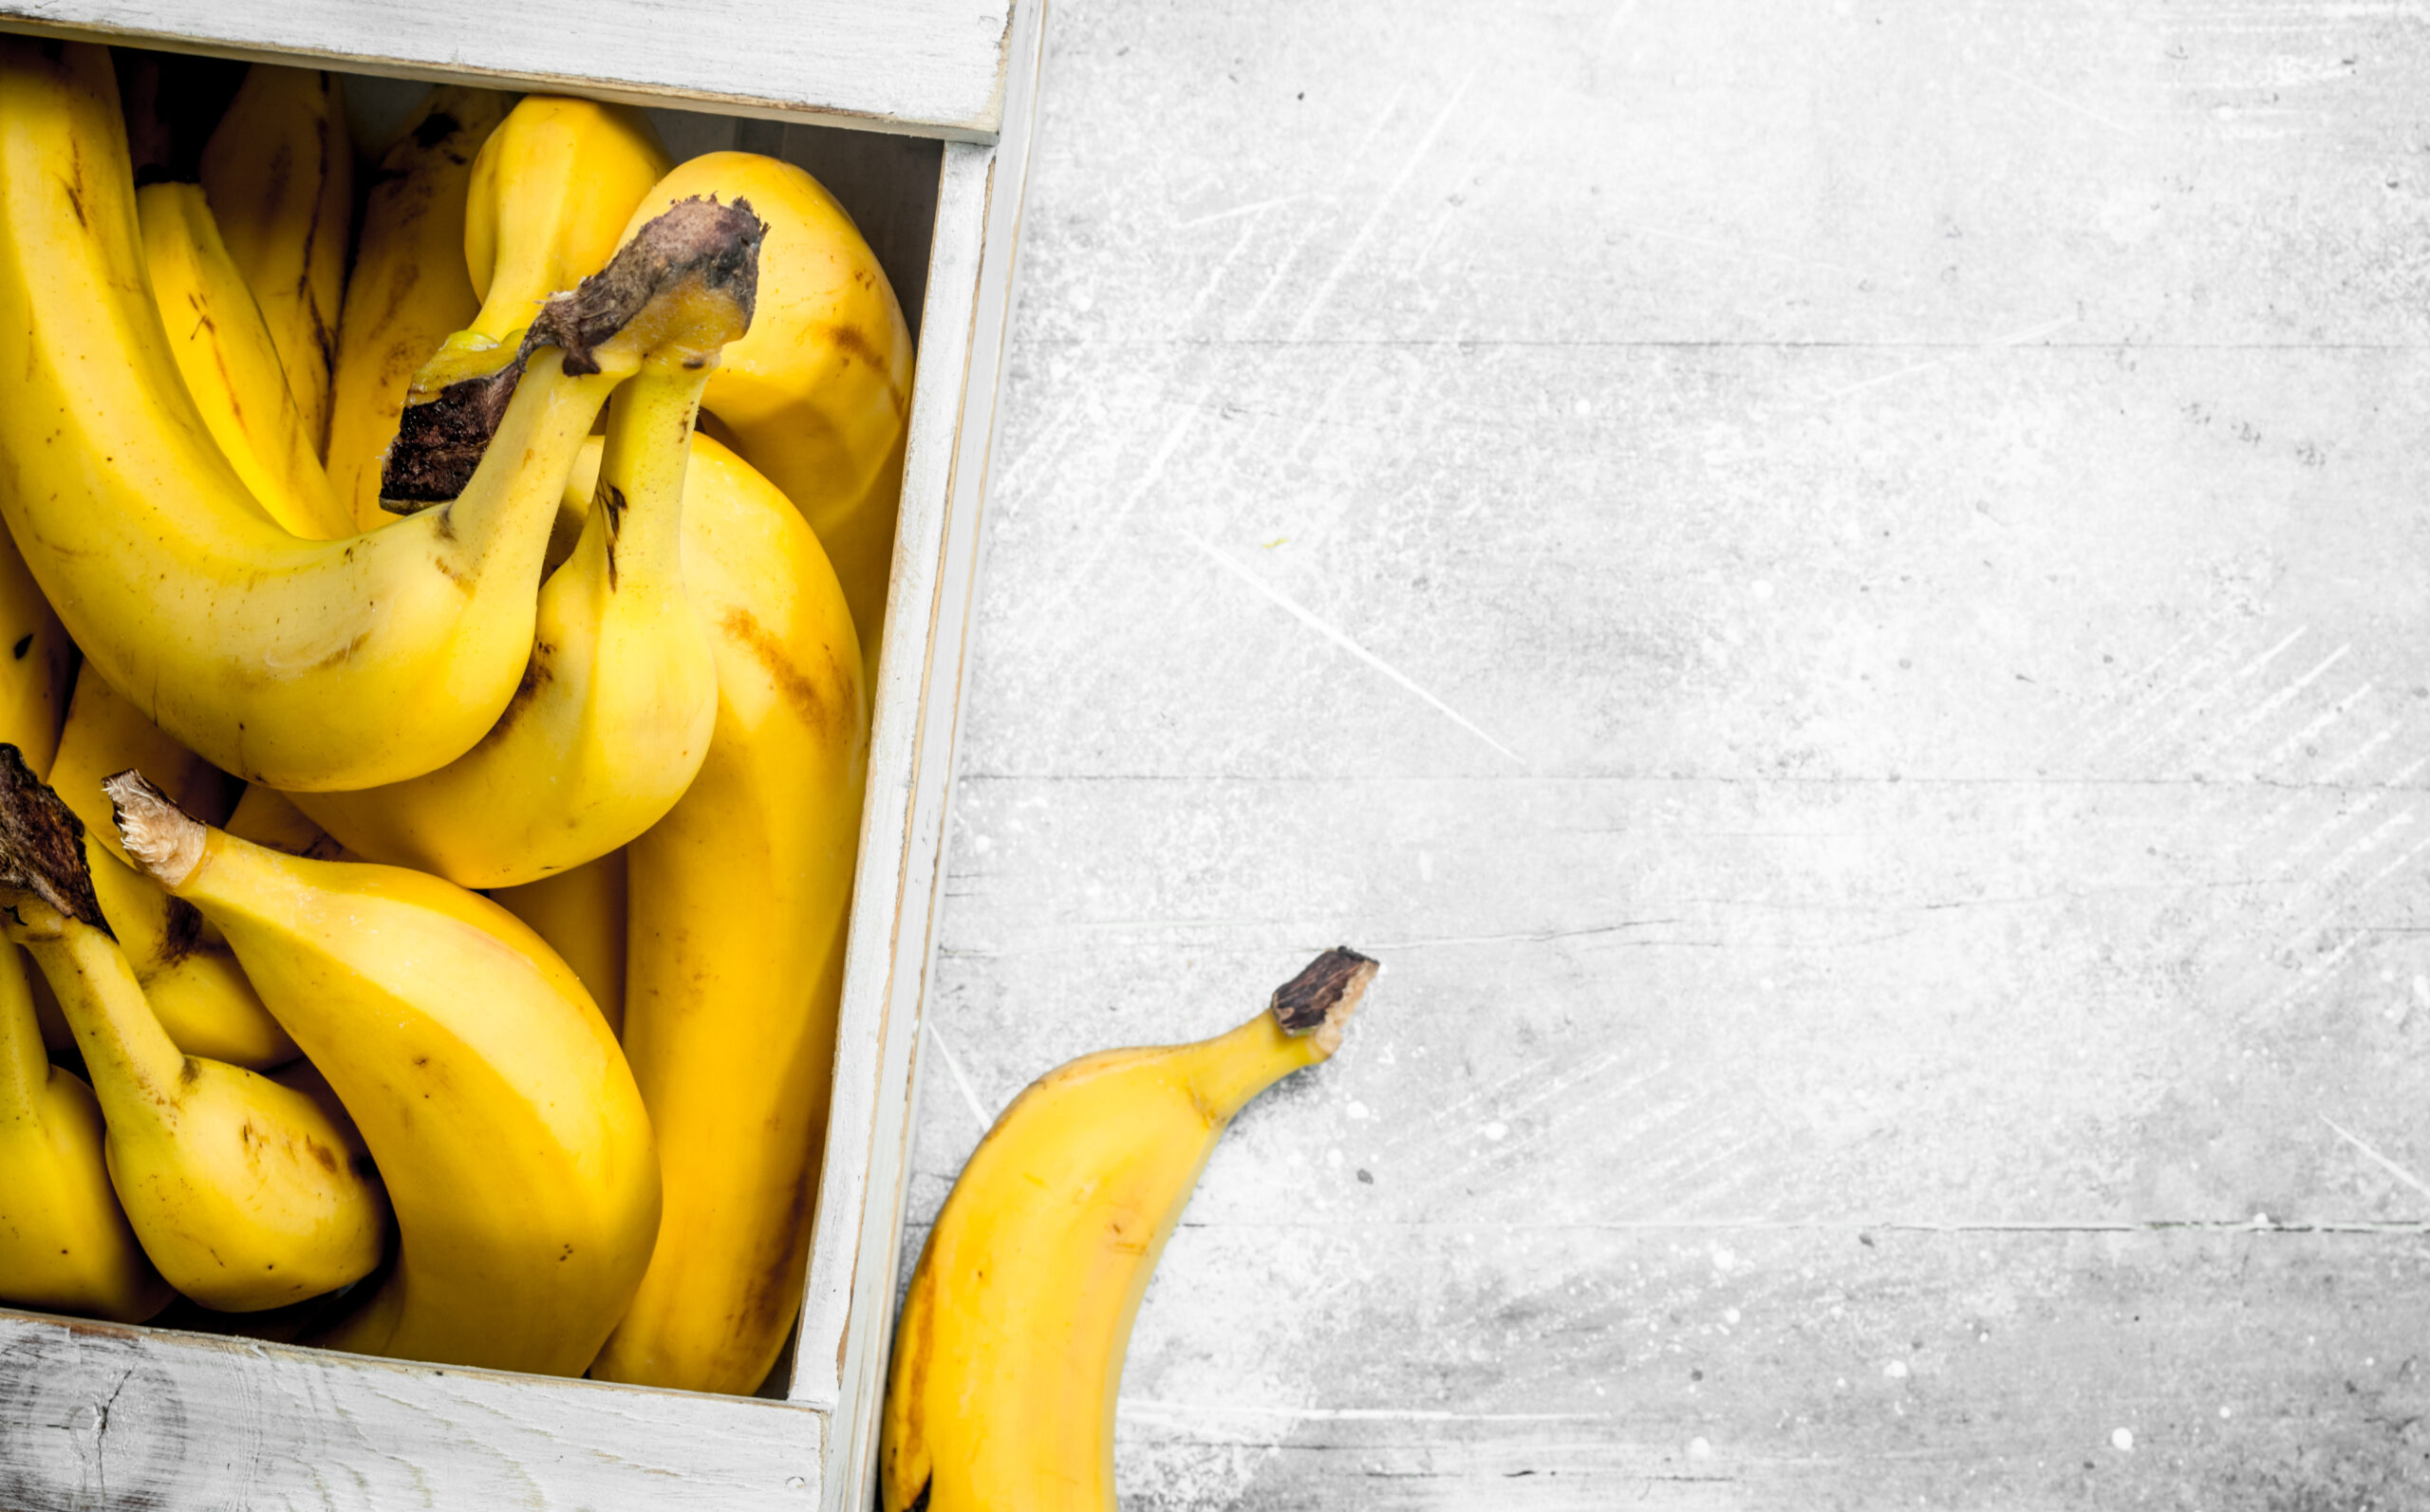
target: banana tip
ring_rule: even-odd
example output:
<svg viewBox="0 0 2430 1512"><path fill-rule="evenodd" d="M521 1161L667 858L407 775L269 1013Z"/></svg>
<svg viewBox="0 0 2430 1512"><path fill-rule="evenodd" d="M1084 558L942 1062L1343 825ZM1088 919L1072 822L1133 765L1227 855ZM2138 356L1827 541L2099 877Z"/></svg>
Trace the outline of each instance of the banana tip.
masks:
<svg viewBox="0 0 2430 1512"><path fill-rule="evenodd" d="M1323 952L1273 994L1270 1008L1280 1028L1293 1036L1312 1036L1321 1052L1328 1056L1338 1047L1346 1021L1355 1010L1380 968L1377 961L1344 945Z"/></svg>

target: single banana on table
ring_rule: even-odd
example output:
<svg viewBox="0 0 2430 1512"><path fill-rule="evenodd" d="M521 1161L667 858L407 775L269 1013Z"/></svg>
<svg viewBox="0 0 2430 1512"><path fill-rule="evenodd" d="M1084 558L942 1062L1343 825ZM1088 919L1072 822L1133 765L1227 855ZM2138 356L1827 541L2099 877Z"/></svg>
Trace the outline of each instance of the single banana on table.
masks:
<svg viewBox="0 0 2430 1512"><path fill-rule="evenodd" d="M660 181L633 214L636 226L681 199L701 195L747 199L767 226L759 274L759 304L751 330L726 349L702 401L740 454L796 505L814 530L844 589L869 674L874 671L890 570L913 373L913 343L903 313L878 260L847 213L811 174L781 159L744 152L718 152L688 159Z"/></svg>
<svg viewBox="0 0 2430 1512"><path fill-rule="evenodd" d="M1113 1416L1131 1324L1153 1270L1224 1127L1249 1100L1291 1071L1330 1058L1377 964L1344 947L1324 953L1276 993L1268 1010L1231 1032L1189 1045L1109 1051L1076 1059L1034 1082L1002 1112L968 1161L937 1217L915 1270L896 1327L880 1449L882 1512L1020 1508L1024 1512L1113 1512Z"/></svg>
<svg viewBox="0 0 2430 1512"><path fill-rule="evenodd" d="M688 305L665 345L652 351L610 401L594 505L571 553L541 588L534 646L523 688L477 746L444 768L407 781L362 791L293 794L297 807L346 847L369 860L417 867L470 887L511 887L593 861L641 834L672 808L701 769L716 717L718 674L705 618L684 588L682 525L689 440L700 393L715 364L718 346L750 324L752 292L746 279Z"/></svg>
<svg viewBox="0 0 2430 1512"><path fill-rule="evenodd" d="M396 435L411 377L448 337L477 316L480 303L462 260L466 200L474 159L508 108L509 97L494 90L440 84L423 99L383 157L366 196L355 262L346 283L331 380L327 469L333 488L360 531L373 531L394 519L379 506L382 454Z"/></svg>
<svg viewBox="0 0 2430 1512"><path fill-rule="evenodd" d="M444 476L446 505L346 541L301 541L264 519L209 436L171 361L143 271L124 136L104 48L10 37L0 41L0 515L85 658L165 731L227 773L289 790L364 788L421 775L469 751L506 708L530 662L541 562L568 470L608 391L639 365L638 337L626 336L756 259L757 223L721 206L660 218L598 276L547 305L520 343L489 355L492 372L407 409L405 425L431 428L477 410L477 437Z"/></svg>
<svg viewBox="0 0 2430 1512"><path fill-rule="evenodd" d="M200 155L199 177L229 253L259 305L301 418L303 431L317 458L327 439L330 367L336 343L353 204L353 159L337 75L316 70L256 63L250 70Z"/></svg>
<svg viewBox="0 0 2430 1512"><path fill-rule="evenodd" d="M144 1254L110 1184L103 1146L105 1131L99 1105L90 1088L73 1073L49 1064L36 1021L22 953L15 946L0 953L0 1303L133 1323L149 1319L170 1302L173 1293Z"/></svg>
<svg viewBox="0 0 2430 1512"><path fill-rule="evenodd" d="M401 1238L394 1270L313 1343L429 1362L558 1374L579 1374L626 1307L647 1261L660 1216L660 1173L647 1115L612 1034L577 979L536 936L498 905L434 876L395 867L307 860L237 839L188 816L131 772L109 782L122 842L146 871L221 927L261 994L350 1111L383 1178Z"/></svg>
<svg viewBox="0 0 2430 1512"><path fill-rule="evenodd" d="M178 902L131 865L118 842L103 783L105 776L131 767L142 769L188 809L216 819L224 811L222 775L149 721L88 664L81 670L49 782L84 826L83 842L91 882L105 918L156 1015L177 1046L187 1054L260 1071L293 1060L300 1052L255 995L226 943L191 905Z"/></svg>
<svg viewBox="0 0 2430 1512"><path fill-rule="evenodd" d="M712 627L719 693L716 730L699 775L669 814L626 848L627 945L623 1041L660 1142L666 1212L646 1279L590 1372L601 1379L724 1392L751 1392L768 1373L799 1308L818 1160L825 1132L868 740L867 702L850 614L814 535L783 495L715 440L695 436L684 497L684 577Z"/></svg>
<svg viewBox="0 0 2430 1512"><path fill-rule="evenodd" d="M292 395L270 328L223 243L202 188L192 183L156 182L137 190L137 203L146 266L174 360L212 438L268 516L291 533L324 540L356 532L320 461L316 440Z"/></svg>
<svg viewBox="0 0 2430 1512"><path fill-rule="evenodd" d="M7 935L31 954L66 1013L104 1114L106 1164L113 1186L146 1254L173 1287L209 1308L238 1313L280 1306L328 1292L365 1276L379 1262L386 1227L387 1206L359 1145L309 1097L245 1069L180 1052L153 1013L134 974L105 926L85 868L81 824L57 795L34 777L14 747L0 743L0 891Z"/></svg>

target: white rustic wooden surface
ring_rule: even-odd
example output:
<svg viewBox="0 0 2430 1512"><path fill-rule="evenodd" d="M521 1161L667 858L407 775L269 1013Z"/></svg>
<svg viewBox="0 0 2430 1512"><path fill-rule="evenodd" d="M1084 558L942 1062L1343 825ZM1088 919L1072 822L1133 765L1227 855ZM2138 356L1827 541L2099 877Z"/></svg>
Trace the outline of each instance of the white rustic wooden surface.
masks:
<svg viewBox="0 0 2430 1512"><path fill-rule="evenodd" d="M1348 941L1388 966L1341 1057L1252 1107L1217 1155L1141 1313L1119 1423L1129 1508L2388 1508L2430 1505L2430 41L2417 6L2213 0L1627 0L1058 3L1054 20L927 1038L906 1262L981 1128L1032 1074L1087 1049L1224 1028L1318 947Z"/></svg>
<svg viewBox="0 0 2430 1512"><path fill-rule="evenodd" d="M602 4L595 0L4 0L0 19L15 29L43 29L64 36L143 42L241 58L324 57L335 66L369 73L515 87L569 86L580 92L645 105L703 100L733 113L861 126L967 140L992 140L1002 115L1005 48L1013 0L684 0L675 5Z"/></svg>

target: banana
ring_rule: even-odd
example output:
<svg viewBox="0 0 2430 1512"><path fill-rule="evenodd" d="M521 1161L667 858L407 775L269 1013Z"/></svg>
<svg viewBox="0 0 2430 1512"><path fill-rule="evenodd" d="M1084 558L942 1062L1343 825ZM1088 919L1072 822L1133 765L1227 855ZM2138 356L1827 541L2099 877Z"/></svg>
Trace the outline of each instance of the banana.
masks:
<svg viewBox="0 0 2430 1512"><path fill-rule="evenodd" d="M132 970L106 929L84 863L82 824L25 765L16 748L0 743L0 898L7 899L6 933L33 956L69 1017L106 1121L105 1156L111 1183L146 1254L170 1284L206 1307L228 1312L257 1311L325 1294L365 1276L380 1260L388 1210L361 1148L311 1098L250 1071L182 1053L154 1016Z"/></svg>
<svg viewBox="0 0 2430 1512"><path fill-rule="evenodd" d="M717 725L700 775L667 816L626 848L628 903L625 1046L660 1142L666 1212L646 1279L591 1372L602 1379L727 1392L753 1391L770 1371L801 1300L816 1160L825 1134L849 900L867 756L867 704L850 615L814 535L782 495L721 445L696 436L684 508L684 577L713 625L718 681Z"/></svg>
<svg viewBox="0 0 2430 1512"><path fill-rule="evenodd" d="M183 805L215 818L224 812L222 775L152 724L88 665L81 672L49 780L84 826L84 857L103 913L159 1021L184 1053L257 1070L295 1059L298 1050L253 992L224 940L189 905L177 901L129 865L118 843L102 783L106 775L133 766L153 774Z"/></svg>
<svg viewBox="0 0 2430 1512"><path fill-rule="evenodd" d="M443 473L449 505L345 541L301 541L260 518L237 476L218 454L165 353L165 335L144 282L123 139L107 56L100 47L11 38L0 43L0 510L33 575L91 663L158 724L225 772L291 791L366 787L421 775L469 751L506 707L530 661L540 564L568 467L610 388L639 365L635 321L659 345L665 322L750 282L757 223L730 208L699 204L654 223L606 271L549 306L519 344L493 354L495 374L408 410L405 428L426 438L467 411L478 412L477 437Z"/></svg>
<svg viewBox="0 0 2430 1512"><path fill-rule="evenodd" d="M361 1305L316 1340L331 1347L433 1362L561 1374L579 1373L626 1307L645 1265L660 1216L660 1177L646 1113L613 1036L578 980L530 929L491 901L419 871L295 858L205 827L130 772L108 784L122 840L146 871L221 927L260 991L350 1111L383 1176L401 1237L396 1266Z"/></svg>
<svg viewBox="0 0 2430 1512"><path fill-rule="evenodd" d="M701 766L717 713L717 673L704 617L683 589L682 512L693 414L716 356L713 346L653 353L610 402L597 497L571 556L550 576L540 592L535 641L522 690L477 746L443 769L399 784L352 792L294 794L295 805L345 847L371 860L423 868L474 888L516 887L596 859L639 835L674 806Z"/></svg>
<svg viewBox="0 0 2430 1512"><path fill-rule="evenodd" d="M509 97L493 90L441 84L429 92L383 157L366 196L355 262L346 284L332 375L327 453L330 482L360 531L374 531L394 518L379 507L382 455L396 434L410 378L450 334L469 324L480 308L462 259L466 193L476 154L506 112Z"/></svg>
<svg viewBox="0 0 2430 1512"><path fill-rule="evenodd" d="M329 384L353 206L353 162L338 76L316 70L255 64L200 154L200 177L230 255L260 306L308 440L317 457L327 439Z"/></svg>
<svg viewBox="0 0 2430 1512"><path fill-rule="evenodd" d="M103 1148L105 1131L99 1105L86 1084L67 1071L47 1064L21 953L13 947L0 953L0 1303L129 1322L147 1320L170 1302L173 1294L145 1256L111 1187Z"/></svg>
<svg viewBox="0 0 2430 1512"><path fill-rule="evenodd" d="M492 898L530 926L553 948L581 980L613 1031L621 1034L624 1015L626 942L626 854L621 849L529 885L494 890Z"/></svg>
<svg viewBox="0 0 2430 1512"><path fill-rule="evenodd" d="M351 515L335 495L290 387L269 327L224 246L202 190L191 183L155 182L136 192L147 271L176 364L211 436L266 515L290 532L319 540L355 534Z"/></svg>
<svg viewBox="0 0 2430 1512"><path fill-rule="evenodd" d="M913 343L884 270L849 215L813 177L791 163L757 154L720 151L688 159L657 184L633 214L636 226L679 200L701 194L746 199L765 223L757 311L750 333L727 347L702 401L742 456L794 503L814 529L843 587L869 670L873 676L890 568L913 371Z"/></svg>
<svg viewBox="0 0 2430 1512"><path fill-rule="evenodd" d="M482 302L467 334L496 343L530 325L543 301L600 270L629 236L631 212L672 165L652 123L638 109L567 97L530 94L521 100L482 145L473 166L465 206L463 253L471 283Z"/></svg>
<svg viewBox="0 0 2430 1512"><path fill-rule="evenodd" d="M1329 1058L1377 966L1345 947L1325 953L1276 993L1269 1009L1232 1032L1189 1045L1109 1051L1073 1061L1034 1082L1000 1115L965 1166L933 1224L901 1308L881 1426L880 1468L882 1512L965 1512L981 1507L1020 1507L1026 1512L1113 1512L1113 1412L1132 1321L1158 1260L1217 1141L1232 1117L1262 1090L1292 1071Z"/></svg>
<svg viewBox="0 0 2430 1512"><path fill-rule="evenodd" d="M17 744L37 775L47 775L55 756L76 670L76 650L13 544L0 532L0 740Z"/></svg>

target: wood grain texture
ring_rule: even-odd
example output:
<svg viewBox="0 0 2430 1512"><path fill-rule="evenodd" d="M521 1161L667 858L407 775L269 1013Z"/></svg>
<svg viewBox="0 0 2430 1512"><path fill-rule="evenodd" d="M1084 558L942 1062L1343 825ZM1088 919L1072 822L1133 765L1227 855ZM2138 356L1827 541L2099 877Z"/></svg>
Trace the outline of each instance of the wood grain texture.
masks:
<svg viewBox="0 0 2430 1512"><path fill-rule="evenodd" d="M120 1509L251 1508L402 1509L658 1507L803 1509L814 1505L823 1415L785 1404L375 1361L276 1345L51 1320L0 1311L0 1504L17 1512L116 1512Z"/></svg>
<svg viewBox="0 0 2430 1512"><path fill-rule="evenodd" d="M2430 178L2421 169L2430 40L2400 8L2156 4L1359 4L1316 9L1238 0L1172 11L1068 0L1056 12L930 1017L907 1257L982 1128L1033 1075L1104 1044L1188 1039L1235 1023L1316 949L1347 942L1386 965L1340 1055L1253 1105L1217 1153L1142 1312L1125 1387L1118 1471L1127 1507L2399 1507L2430 1503L2421 1339L2430 1260L2430 533L2419 439L2430 426Z"/></svg>
<svg viewBox="0 0 2430 1512"><path fill-rule="evenodd" d="M552 87L645 105L701 100L723 111L972 140L992 140L1001 120L1005 43L1012 0L794 0L776 10L756 0L690 0L675 9L630 0L523 0L511 6L458 0L0 0L0 28L161 45L239 58L315 55L352 71L504 86Z"/></svg>

